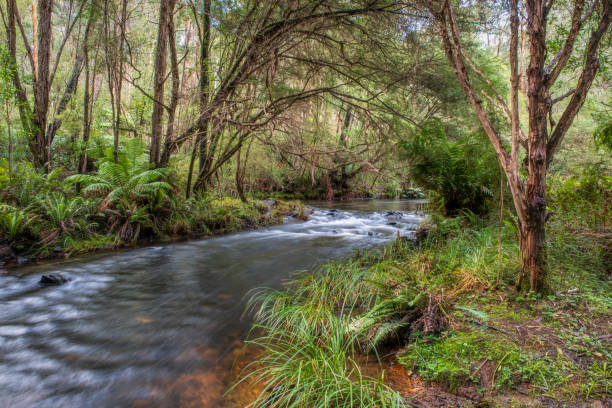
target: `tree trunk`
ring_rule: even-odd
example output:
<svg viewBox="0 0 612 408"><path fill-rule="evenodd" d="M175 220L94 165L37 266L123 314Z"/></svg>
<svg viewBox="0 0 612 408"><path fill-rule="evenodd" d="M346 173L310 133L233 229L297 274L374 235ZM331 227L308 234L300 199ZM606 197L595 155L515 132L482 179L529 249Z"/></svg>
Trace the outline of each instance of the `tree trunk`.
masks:
<svg viewBox="0 0 612 408"><path fill-rule="evenodd" d="M122 0L121 14L120 18L119 33L117 37L118 57L117 55L118 71L116 78L116 83L115 87L116 93L116 112L114 130L114 161L118 162L119 141L121 110L122 91L123 77L123 70L124 66L123 61L127 14L127 0Z"/></svg>
<svg viewBox="0 0 612 408"><path fill-rule="evenodd" d="M46 137L47 117L49 102L50 85L49 76L49 71L51 44L51 20L53 5L53 0L39 0L38 5L38 60L37 69L38 73L34 87L34 109L33 122L34 126L33 130L35 139L38 146L37 163L40 167L44 167L48 172L50 169L50 144Z"/></svg>
<svg viewBox="0 0 612 408"><path fill-rule="evenodd" d="M77 55L74 64L72 73L69 79L61 99L55 112L53 121L48 126L46 134L46 142L49 147L53 141L57 132L61 125L62 121L59 117L63 111L67 108L69 101L76 92L80 75L83 65L84 57L81 55Z"/></svg>
<svg viewBox="0 0 612 408"><path fill-rule="evenodd" d="M550 290L549 279L547 271L547 257L545 237L545 222L538 222L537 220L524 227L520 228L521 267L517 281L517 289L524 292L529 290L535 293L546 293Z"/></svg>
<svg viewBox="0 0 612 408"><path fill-rule="evenodd" d="M235 179L236 187L239 197L245 204L247 200L244 193L243 183L244 171L241 167L241 148L237 151L236 160L236 168ZM246 168L246 161L245 166Z"/></svg>
<svg viewBox="0 0 612 408"><path fill-rule="evenodd" d="M158 28L154 67L154 91L153 96L154 102L152 114L152 124L150 150L150 163L157 165L159 164L161 144L162 122L164 110L164 86L166 71L167 60L168 30L168 24L170 13L169 0L160 0Z"/></svg>
<svg viewBox="0 0 612 408"><path fill-rule="evenodd" d="M77 170L78 173L86 173L88 159L86 151L87 150L91 129L91 119L93 104L93 89L95 86L95 71L97 58L94 58L94 70L93 77L90 72L89 46L91 25L93 20L93 12L87 22L83 47L83 52L85 75L85 85L83 99L83 110L82 147Z"/></svg>
<svg viewBox="0 0 612 408"><path fill-rule="evenodd" d="M24 132L27 136L33 163L36 167L42 167L39 150L40 146L35 139L31 138L32 130L32 113L30 103L24 88L21 82L19 72L16 65L16 31L17 5L15 0L7 0L7 22L6 26L8 49L13 67L13 72L12 79L16 97L18 110L21 123Z"/></svg>
<svg viewBox="0 0 612 408"><path fill-rule="evenodd" d="M32 47L32 51L34 66L34 78L37 78L38 74L38 66L37 68L38 60L38 19L37 0L32 0L31 8L32 18L32 32L33 36Z"/></svg>
<svg viewBox="0 0 612 408"><path fill-rule="evenodd" d="M174 19L174 8L177 0L168 0L169 15L167 23L168 27L168 32L167 39L170 51L170 68L172 81L170 103L168 107L168 117L165 138L164 152L159 158L156 164L159 167L167 167L169 160L169 156L165 154L170 150L170 145L174 137L174 126L180 90L180 82L177 51L176 46Z"/></svg>
<svg viewBox="0 0 612 408"><path fill-rule="evenodd" d="M5 104L7 124L8 140L8 163L9 181L13 182L12 181L12 173L13 163L12 158L13 154L13 146L12 133L10 119L10 113L9 102L6 100Z"/></svg>
<svg viewBox="0 0 612 408"><path fill-rule="evenodd" d="M211 0L203 0L203 11L202 32L200 48L200 79L199 83L200 97L199 101L200 107L200 114L197 143L195 145L199 150L199 174L203 174L209 170L211 163L211 159L209 149L210 140L209 139L209 115L204 115L205 111L208 107L210 95L210 82L209 78L210 72L209 49L210 45L211 25ZM196 183L196 185L203 186L204 183Z"/></svg>

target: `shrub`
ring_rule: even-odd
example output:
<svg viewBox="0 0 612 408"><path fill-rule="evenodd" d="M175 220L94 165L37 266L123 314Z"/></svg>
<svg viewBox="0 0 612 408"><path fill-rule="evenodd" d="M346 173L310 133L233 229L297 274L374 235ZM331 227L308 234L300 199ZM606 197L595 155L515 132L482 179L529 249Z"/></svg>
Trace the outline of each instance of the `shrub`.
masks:
<svg viewBox="0 0 612 408"><path fill-rule="evenodd" d="M0 233L15 247L21 239L29 235L31 227L35 219L27 210L22 210L6 205L0 204Z"/></svg>
<svg viewBox="0 0 612 408"><path fill-rule="evenodd" d="M434 199L441 201L447 215L456 215L462 210L467 209L477 214L486 214L489 209L489 202L492 197L492 191L499 183L499 174L497 160L488 143L483 140L481 135L470 135L466 137L459 137L453 141L448 135L440 120L432 119L413 131L409 139L403 143L403 153L411 163L412 170L411 175L419 185L434 193Z"/></svg>

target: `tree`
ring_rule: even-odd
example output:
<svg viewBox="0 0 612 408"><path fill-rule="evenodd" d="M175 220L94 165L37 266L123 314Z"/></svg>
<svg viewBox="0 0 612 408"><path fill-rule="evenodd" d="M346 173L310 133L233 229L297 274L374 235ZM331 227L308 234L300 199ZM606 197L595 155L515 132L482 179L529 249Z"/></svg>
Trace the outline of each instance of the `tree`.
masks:
<svg viewBox="0 0 612 408"><path fill-rule="evenodd" d="M270 123L275 118L298 102L333 90L339 86L317 87L303 80L304 87L297 86L293 93L277 93L269 92L276 70L289 62L295 63L296 59L291 53L302 44L308 41L322 41L327 39L325 32L337 27L350 27L358 25L350 18L396 10L398 5L389 1L357 2L348 6L334 1L313 2L309 0L297 2L288 7L282 1L260 2L254 1L245 3L244 10L224 9L217 28L225 35L218 63L216 86L213 90L207 78L210 65L207 42L207 30L211 30L210 2L205 0L202 12L200 71L200 110L197 120L180 135L165 143L161 158L161 163L166 163L171 154L179 149L182 144L196 136L196 144L200 154L200 167L194 188L199 189L204 187L219 168L236 154L244 142L254 134L255 130ZM231 133L222 147L224 132ZM330 37L327 44L339 44Z"/></svg>
<svg viewBox="0 0 612 408"><path fill-rule="evenodd" d="M174 10L175 0L161 0L160 4L158 26L158 32L154 66L154 94L153 92L154 103L152 115L152 122L150 156L150 163L159 165L160 157L162 130L162 121L164 109L164 87L166 72L168 46L173 44L174 40L174 32L171 38L169 32Z"/></svg>
<svg viewBox="0 0 612 408"><path fill-rule="evenodd" d="M498 159L507 177L519 223L522 263L517 282L517 288L541 292L548 291L547 261L545 238L545 224L548 217L546 197L546 180L547 168L583 103L599 68L599 48L605 35L611 35L608 31L612 17L612 2L608 0L594 0L588 8L586 0L574 0L569 29L560 50L556 53L551 51L547 36L547 24L556 2L548 0L527 0L519 6L519 0L509 0L510 27L509 50L510 82L510 101L509 105L486 77L464 52L459 25L454 8L449 0L426 5L433 18L447 57L463 90L467 96L497 154ZM551 94L552 90L575 50L577 40L582 28L593 26L582 57L582 64L575 87L565 94L555 97ZM506 147L499 130L495 126L470 78L474 74L488 85L493 95L490 99L499 106L510 122L511 129L510 152ZM526 25L529 44L529 63L526 69L526 105L528 120L528 129L526 135L522 128L519 117L519 86L523 73L519 71L519 28L521 17ZM553 106L570 97L559 119L555 121ZM525 150L525 164L526 178L521 177L520 148Z"/></svg>
<svg viewBox="0 0 612 408"><path fill-rule="evenodd" d="M16 92L16 96L20 118L24 132L28 135L29 143L33 164L39 168L51 169L51 145L61 121L54 120L49 124L50 95L64 47L87 2L83 1L75 11L73 2L68 5L69 9L68 18L63 36L55 56L53 66L51 66L52 30L52 19L54 4L54 0L38 0L37 6L31 9L37 9L37 15L34 19L34 51L31 46L23 26L16 0L7 0L6 18L3 10L1 10L7 34L8 48L13 64L17 63L17 25L21 34L33 77L33 85L32 90L34 102L32 108L18 70L14 69L13 82ZM75 58L71 76L54 113L54 117L59 116L66 108L68 103L75 92L83 61L82 54Z"/></svg>

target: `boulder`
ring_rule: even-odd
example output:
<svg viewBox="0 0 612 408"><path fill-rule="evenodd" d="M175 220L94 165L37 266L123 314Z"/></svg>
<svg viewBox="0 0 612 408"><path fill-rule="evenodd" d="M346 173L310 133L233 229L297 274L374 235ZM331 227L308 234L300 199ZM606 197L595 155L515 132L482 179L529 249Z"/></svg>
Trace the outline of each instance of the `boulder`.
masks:
<svg viewBox="0 0 612 408"><path fill-rule="evenodd" d="M71 280L58 273L54 273L56 274L52 274L42 275L40 281L39 280L39 285L43 287L51 286L55 286L62 285L70 281Z"/></svg>

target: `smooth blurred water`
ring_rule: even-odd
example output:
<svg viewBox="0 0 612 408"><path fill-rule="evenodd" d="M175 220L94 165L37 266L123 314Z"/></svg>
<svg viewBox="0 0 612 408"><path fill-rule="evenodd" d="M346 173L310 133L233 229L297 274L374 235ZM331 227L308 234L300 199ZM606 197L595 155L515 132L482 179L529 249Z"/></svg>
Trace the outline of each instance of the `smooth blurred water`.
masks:
<svg viewBox="0 0 612 408"><path fill-rule="evenodd" d="M239 347L250 325L249 317L243 317L245 295L253 288L265 286L279 287L283 279L328 260L350 255L354 249L379 246L399 235L410 236L423 218L419 201L356 200L345 202L310 203L316 209L307 222L289 219L285 224L261 230L185 242L96 255L74 260L12 270L12 275L0 276L0 407L214 407L222 405L233 353ZM40 288L37 283L42 273L59 273L72 280L63 286Z"/></svg>

